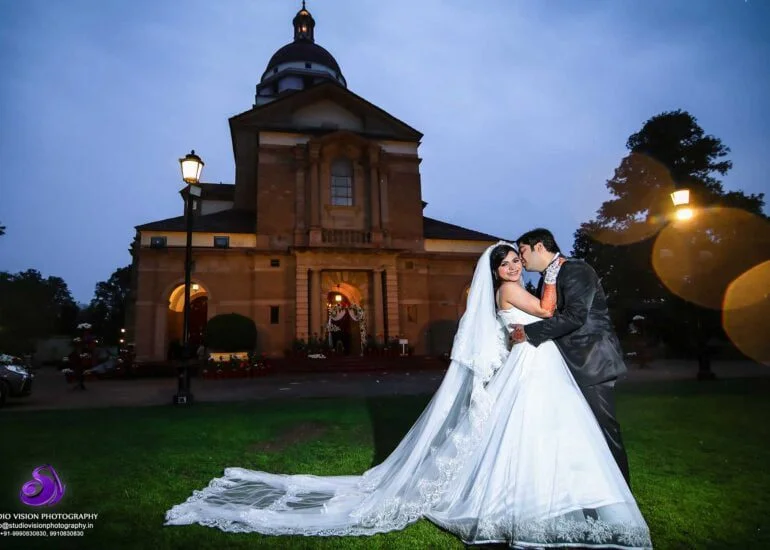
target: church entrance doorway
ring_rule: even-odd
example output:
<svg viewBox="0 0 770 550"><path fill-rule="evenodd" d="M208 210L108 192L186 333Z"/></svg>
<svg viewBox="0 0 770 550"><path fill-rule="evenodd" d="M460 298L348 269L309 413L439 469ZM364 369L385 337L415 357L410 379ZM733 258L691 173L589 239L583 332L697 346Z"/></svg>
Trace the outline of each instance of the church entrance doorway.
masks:
<svg viewBox="0 0 770 550"><path fill-rule="evenodd" d="M184 305L184 285L180 285L171 292L169 299L169 307L167 311L167 359L178 358L182 350L183 317ZM193 283L191 288L190 305L189 334L191 350L194 353L203 341L208 315L208 294L201 284Z"/></svg>
<svg viewBox="0 0 770 550"><path fill-rule="evenodd" d="M327 335L328 343L338 354L358 356L363 355L362 324L365 328L365 314L360 305L352 303L347 295L337 289L327 294Z"/></svg>

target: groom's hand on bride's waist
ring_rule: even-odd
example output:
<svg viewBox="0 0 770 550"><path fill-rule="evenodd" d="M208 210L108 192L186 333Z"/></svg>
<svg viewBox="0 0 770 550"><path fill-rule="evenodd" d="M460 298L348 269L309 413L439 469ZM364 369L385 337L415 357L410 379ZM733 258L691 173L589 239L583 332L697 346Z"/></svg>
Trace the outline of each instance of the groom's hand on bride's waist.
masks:
<svg viewBox="0 0 770 550"><path fill-rule="evenodd" d="M510 324L508 325L511 330L509 338L511 344L515 344L525 342L527 339L526 334L524 330L524 326L520 324Z"/></svg>

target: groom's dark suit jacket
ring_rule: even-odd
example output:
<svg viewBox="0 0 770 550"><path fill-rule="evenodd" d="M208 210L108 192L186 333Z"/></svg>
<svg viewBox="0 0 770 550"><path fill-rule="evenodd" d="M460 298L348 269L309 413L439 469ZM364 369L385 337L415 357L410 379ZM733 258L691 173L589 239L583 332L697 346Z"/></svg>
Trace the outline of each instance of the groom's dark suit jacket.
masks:
<svg viewBox="0 0 770 550"><path fill-rule="evenodd" d="M536 347L547 340L554 340L579 386L589 386L615 379L627 370L620 345L609 316L606 297L595 271L591 266L580 260L568 259L561 267L556 281L557 307L553 317L524 326L528 341Z"/></svg>

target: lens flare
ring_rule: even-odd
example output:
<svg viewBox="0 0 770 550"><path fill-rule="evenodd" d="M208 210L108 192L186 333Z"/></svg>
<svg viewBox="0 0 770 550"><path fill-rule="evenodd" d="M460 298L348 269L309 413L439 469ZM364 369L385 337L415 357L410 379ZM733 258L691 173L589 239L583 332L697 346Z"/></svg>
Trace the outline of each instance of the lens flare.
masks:
<svg viewBox="0 0 770 550"><path fill-rule="evenodd" d="M618 246L636 243L653 237L668 223L672 207L671 193L677 192L674 181L665 165L644 154L632 153L623 159L620 165L615 171L615 176L607 186L619 193L618 198L605 204L600 211L600 218L623 220L620 224L610 227L601 227L595 226L587 228L587 233L593 240L605 244ZM644 218L626 219L625 214L630 211L640 213L651 213Z"/></svg>
<svg viewBox="0 0 770 550"><path fill-rule="evenodd" d="M737 348L746 355L756 361L770 366L770 340L768 336L767 321L770 316L770 261L765 261L744 273L730 284L725 294L722 317L722 322L725 332Z"/></svg>
<svg viewBox="0 0 770 550"><path fill-rule="evenodd" d="M685 221L690 219L694 217L694 212L692 208L687 207L683 207L676 210L676 218L681 221Z"/></svg>
<svg viewBox="0 0 770 550"><path fill-rule="evenodd" d="M635 222L622 228L594 227L586 227L586 234L593 240L606 245L621 246L640 242L653 236L665 225L657 219L651 219L645 222Z"/></svg>
<svg viewBox="0 0 770 550"><path fill-rule="evenodd" d="M699 209L697 216L687 222L669 224L658 234L653 247L652 266L662 283L672 292L683 299L702 306L718 310L722 309L725 292L730 284L746 271L766 260L770 249L770 224L761 218L743 210L728 208Z"/></svg>

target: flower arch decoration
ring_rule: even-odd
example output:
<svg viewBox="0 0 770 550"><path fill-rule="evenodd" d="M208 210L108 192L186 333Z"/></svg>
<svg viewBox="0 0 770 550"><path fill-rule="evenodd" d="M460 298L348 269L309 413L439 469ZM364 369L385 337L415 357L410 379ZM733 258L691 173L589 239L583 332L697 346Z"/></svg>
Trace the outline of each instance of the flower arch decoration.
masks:
<svg viewBox="0 0 770 550"><path fill-rule="evenodd" d="M359 304L351 304L347 306L340 304L334 304L329 310L327 325L327 331L329 334L330 344L331 342L331 333L341 330L333 322L342 319L346 313L350 315L353 320L359 323L359 329L361 340L361 355L363 355L366 344L367 335L366 320L366 312Z"/></svg>

